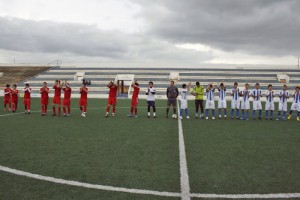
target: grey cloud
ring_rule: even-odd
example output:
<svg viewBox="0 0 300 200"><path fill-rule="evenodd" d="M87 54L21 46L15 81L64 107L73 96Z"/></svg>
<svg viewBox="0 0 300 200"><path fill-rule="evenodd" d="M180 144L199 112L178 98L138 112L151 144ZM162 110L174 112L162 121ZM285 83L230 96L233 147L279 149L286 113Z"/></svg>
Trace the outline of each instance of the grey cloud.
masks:
<svg viewBox="0 0 300 200"><path fill-rule="evenodd" d="M207 53L175 48L173 43L159 40L143 33L137 34L126 34L119 31L107 31L101 30L94 26L88 25L65 23L58 23L47 21L38 21L15 18L0 17L0 49L9 51L20 52L24 52L41 55L46 54L57 55L61 54L64 57L77 56L86 60L93 57L97 60L123 61L134 62L139 61L184 62L200 63L212 58Z"/></svg>
<svg viewBox="0 0 300 200"><path fill-rule="evenodd" d="M300 1L296 0L194 0L180 1L168 0L156 1L136 0L134 2L139 3L143 8L141 15L148 23L148 33L176 43L199 43L204 44L227 51L237 51L260 55L261 54L266 55L279 56L292 55L296 56L300 55L299 45L300 41L299 33L300 31L300 16L299 11L300 5Z"/></svg>

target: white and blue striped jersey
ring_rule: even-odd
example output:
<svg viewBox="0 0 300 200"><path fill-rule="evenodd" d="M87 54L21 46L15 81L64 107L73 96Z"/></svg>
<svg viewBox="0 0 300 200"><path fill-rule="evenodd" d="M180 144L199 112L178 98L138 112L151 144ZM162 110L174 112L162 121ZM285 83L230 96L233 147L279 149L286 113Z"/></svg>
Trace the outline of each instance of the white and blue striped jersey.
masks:
<svg viewBox="0 0 300 200"><path fill-rule="evenodd" d="M186 88L182 88L180 93L181 95L181 100L187 100L187 98L188 90Z"/></svg>
<svg viewBox="0 0 300 200"><path fill-rule="evenodd" d="M300 103L300 94L296 92L294 94L294 101L292 102L296 103Z"/></svg>
<svg viewBox="0 0 300 200"><path fill-rule="evenodd" d="M237 88L235 92L235 89L232 89L231 91L231 95L233 95L232 98L232 100L236 100L235 101L239 100L239 91L240 93L239 88Z"/></svg>
<svg viewBox="0 0 300 200"><path fill-rule="evenodd" d="M287 101L287 97L289 97L289 92L287 91L283 91L283 90L279 92L280 102L282 103L286 103ZM282 95L285 94L285 97Z"/></svg>
<svg viewBox="0 0 300 200"><path fill-rule="evenodd" d="M215 89L214 88L212 89L207 89L206 92L206 100L213 101L214 99L214 93Z"/></svg>
<svg viewBox="0 0 300 200"><path fill-rule="evenodd" d="M261 97L260 96L262 93L261 89L254 89L252 92L254 102L255 101L259 101Z"/></svg>
<svg viewBox="0 0 300 200"><path fill-rule="evenodd" d="M250 91L246 89L241 92L242 93L243 101L245 102L249 101Z"/></svg>
<svg viewBox="0 0 300 200"><path fill-rule="evenodd" d="M274 102L274 98L275 94L274 91L268 91L270 90L266 91L266 96L267 94L266 101L272 103Z"/></svg>
<svg viewBox="0 0 300 200"><path fill-rule="evenodd" d="M226 98L226 88L222 89L218 88L219 92L219 99L221 100L225 100Z"/></svg>

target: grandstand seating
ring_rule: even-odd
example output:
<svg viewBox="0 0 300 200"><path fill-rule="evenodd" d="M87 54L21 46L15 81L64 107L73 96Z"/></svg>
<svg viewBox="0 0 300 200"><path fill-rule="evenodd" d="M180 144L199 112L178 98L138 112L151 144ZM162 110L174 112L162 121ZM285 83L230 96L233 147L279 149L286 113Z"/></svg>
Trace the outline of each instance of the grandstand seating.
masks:
<svg viewBox="0 0 300 200"><path fill-rule="evenodd" d="M193 86L197 80L203 85L206 85L211 82L215 84L224 82L228 89L232 88L233 82L238 82L241 89L245 83L249 83L251 89L254 88L254 84L258 81L261 85L261 89L266 90L268 84L272 84L275 91L281 90L282 85L277 78L277 74L287 74L290 78L289 89L292 93L295 85L300 85L300 71L296 69L254 69L248 68L244 69L230 68L232 69L202 68L186 68L182 69L158 68L151 69L147 68L88 68L66 67L54 67L42 73L23 82L19 83L19 87L23 87L26 82L30 83L33 90L37 97L39 88L41 87L43 81L47 81L50 88L51 87L55 79L66 80L70 83L73 89L73 96L78 96L78 92L81 85L81 81L74 81L74 74L78 72L85 72L85 78L91 81L92 84L88 87L90 91L89 96L92 97L98 97L103 98L107 96L108 91L106 87L107 81L114 80L117 74L134 74L140 85L141 89L140 98L146 97L144 94L149 81L153 81L156 89L157 89L157 98L165 98L165 94L166 88L169 84L169 79L170 72L178 72L180 76L179 80L176 84L179 88L184 83L192 82ZM227 96L229 96L229 89L227 92Z"/></svg>

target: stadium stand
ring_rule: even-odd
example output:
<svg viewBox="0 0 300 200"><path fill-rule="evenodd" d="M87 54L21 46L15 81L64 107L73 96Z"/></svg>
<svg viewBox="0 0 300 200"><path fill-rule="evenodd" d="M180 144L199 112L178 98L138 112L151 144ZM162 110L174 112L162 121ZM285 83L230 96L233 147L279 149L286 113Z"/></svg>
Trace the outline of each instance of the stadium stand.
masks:
<svg viewBox="0 0 300 200"><path fill-rule="evenodd" d="M249 83L252 89L255 83L260 82L262 91L267 89L267 85L272 84L275 91L279 91L284 83L278 79L278 75L283 75L289 79L286 84L288 85L291 92L293 91L295 85L300 85L300 71L296 69L253 69L249 68L243 69L231 68L233 69L201 68L186 68L182 69L156 68L152 69L146 68L88 68L66 67L53 67L17 85L22 88L26 83L30 83L31 87L37 96L43 81L46 81L50 88L56 79L68 81L73 89L73 96L78 96L78 91L81 85L82 81L76 79L75 76L78 72L83 72L85 80L89 80L92 84L88 86L90 91L89 96L103 98L107 97L108 91L106 87L107 82L114 80L118 74L134 74L134 78L139 82L141 89L140 98L145 97L144 92L146 90L149 81L153 81L157 92L157 98L165 98L165 91L169 83L170 72L175 72L179 74L178 81L176 84L180 89L182 83L192 82L193 86L197 80L206 87L207 84L212 82L216 84L224 82L227 87L227 97L230 97L230 90L234 82L238 82L241 89L245 83Z"/></svg>

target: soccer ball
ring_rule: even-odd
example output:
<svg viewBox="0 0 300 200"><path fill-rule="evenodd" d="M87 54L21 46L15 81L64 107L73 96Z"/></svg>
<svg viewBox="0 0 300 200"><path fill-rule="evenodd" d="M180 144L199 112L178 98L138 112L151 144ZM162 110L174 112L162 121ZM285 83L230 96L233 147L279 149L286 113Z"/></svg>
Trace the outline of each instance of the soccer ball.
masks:
<svg viewBox="0 0 300 200"><path fill-rule="evenodd" d="M176 119L177 117L176 113L175 115L174 113L172 116L173 119Z"/></svg>

